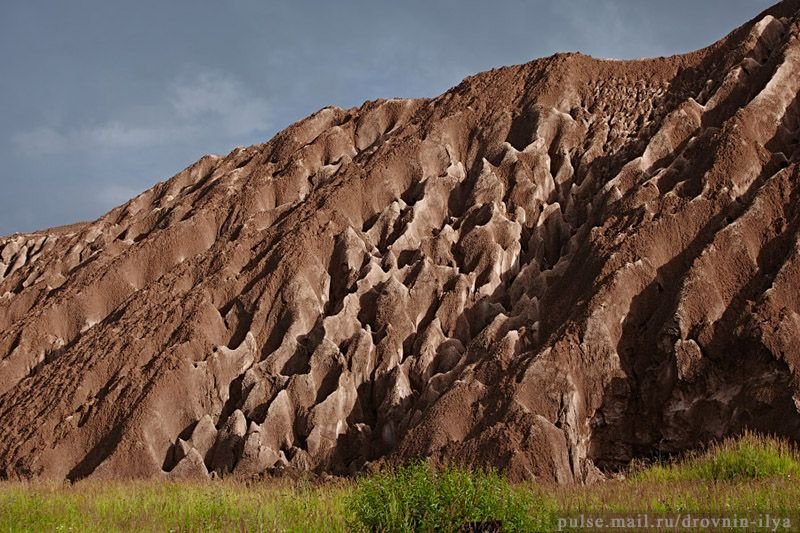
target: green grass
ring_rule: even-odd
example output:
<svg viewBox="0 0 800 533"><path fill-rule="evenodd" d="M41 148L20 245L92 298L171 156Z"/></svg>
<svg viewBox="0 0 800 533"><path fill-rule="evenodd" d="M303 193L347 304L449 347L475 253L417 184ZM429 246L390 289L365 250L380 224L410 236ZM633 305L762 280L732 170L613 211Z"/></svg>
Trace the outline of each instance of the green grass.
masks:
<svg viewBox="0 0 800 533"><path fill-rule="evenodd" d="M754 434L749 432L736 439L729 439L713 444L701 454L691 454L679 461L670 463L654 465L634 474L634 478L643 480L666 481L733 481L767 479L773 478L800 479L800 455L795 447L782 440Z"/></svg>
<svg viewBox="0 0 800 533"><path fill-rule="evenodd" d="M453 467L435 470L423 463L387 470L354 480L323 484L269 481L248 484L229 480L202 483L85 481L73 485L38 483L0 483L0 533L22 531L225 531L455 531L468 524L500 522L504 531L553 531L558 518L580 514L690 513L722 516L747 513L765 513L800 518L800 460L796 449L780 440L745 433L741 438L724 441L671 463L657 464L634 472L629 478L586 486L555 487L536 483L512 484L495 472L472 472Z"/></svg>
<svg viewBox="0 0 800 533"><path fill-rule="evenodd" d="M354 529L363 528L373 531L412 532L455 531L467 524L501 523L504 532L528 531L540 530L551 524L556 501L522 487L515 487L495 472L474 472L452 467L435 471L424 462L406 467L376 474L360 480L348 501L348 507L355 514L351 523Z"/></svg>
<svg viewBox="0 0 800 533"><path fill-rule="evenodd" d="M72 485L44 485L0 484L0 531L211 531L245 530L250 531L345 531L348 513L343 504L349 489L344 485L309 486L269 485L264 483L249 485L227 481L211 483L103 482L86 481Z"/></svg>
<svg viewBox="0 0 800 533"><path fill-rule="evenodd" d="M554 489L559 515L594 514L612 513L616 514L652 513L656 514L689 513L700 515L719 515L755 513L770 513L774 515L796 516L800 511L800 484L792 480L780 479L765 480L750 480L737 482L659 481L628 480L611 482L585 487L571 487Z"/></svg>

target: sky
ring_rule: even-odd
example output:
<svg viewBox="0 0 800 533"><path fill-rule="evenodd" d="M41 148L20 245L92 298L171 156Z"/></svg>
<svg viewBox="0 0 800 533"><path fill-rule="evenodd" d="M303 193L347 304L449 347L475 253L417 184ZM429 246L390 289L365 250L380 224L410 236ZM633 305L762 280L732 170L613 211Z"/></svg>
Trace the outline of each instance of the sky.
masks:
<svg viewBox="0 0 800 533"><path fill-rule="evenodd" d="M0 236L93 219L191 164L206 153L228 154L234 147L264 142L288 125L327 105L350 107L375 98L437 96L467 76L494 67L522 63L561 51L578 51L598 57L621 59L670 55L707 46L770 6L773 0L462 0L348 1L184 0L124 2L120 0L0 0Z"/></svg>

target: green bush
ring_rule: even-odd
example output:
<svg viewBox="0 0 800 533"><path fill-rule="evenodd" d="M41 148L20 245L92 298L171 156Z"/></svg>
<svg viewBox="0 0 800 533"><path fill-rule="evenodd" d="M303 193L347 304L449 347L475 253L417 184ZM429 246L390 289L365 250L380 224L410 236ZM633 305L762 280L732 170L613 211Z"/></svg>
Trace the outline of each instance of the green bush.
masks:
<svg viewBox="0 0 800 533"><path fill-rule="evenodd" d="M418 463L409 466L373 474L359 480L353 493L348 500L348 506L354 521L351 525L356 530L391 532L434 531L468 531L471 525L480 526L489 531L493 525L505 532L547 530L554 512L555 504L521 487L515 487L495 472L473 472L463 469L450 467L435 471L425 463Z"/></svg>
<svg viewBox="0 0 800 533"><path fill-rule="evenodd" d="M712 445L702 453L689 456L675 463L654 465L634 475L635 479L655 481L729 481L752 480L775 478L800 478L800 457L796 448L785 441L770 437L762 436L747 432L740 437L728 439Z"/></svg>

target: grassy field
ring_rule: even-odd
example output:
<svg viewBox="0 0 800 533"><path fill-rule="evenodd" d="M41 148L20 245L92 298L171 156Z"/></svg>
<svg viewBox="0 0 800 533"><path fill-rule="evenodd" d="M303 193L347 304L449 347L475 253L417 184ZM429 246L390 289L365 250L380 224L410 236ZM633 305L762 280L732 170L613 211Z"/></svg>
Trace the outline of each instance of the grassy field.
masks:
<svg viewBox="0 0 800 533"><path fill-rule="evenodd" d="M73 485L0 483L0 531L454 531L471 526L499 526L504 531L553 531L566 516L633 515L640 513L673 516L677 513L713 516L765 515L793 519L791 530L800 529L800 457L795 449L780 441L747 435L672 463L651 465L631 472L628 478L585 487L555 487L532 483L513 485L494 473L478 473L452 468L434 472L422 463L353 480L321 485L282 482L244 483L226 480L206 483L106 482L85 481Z"/></svg>

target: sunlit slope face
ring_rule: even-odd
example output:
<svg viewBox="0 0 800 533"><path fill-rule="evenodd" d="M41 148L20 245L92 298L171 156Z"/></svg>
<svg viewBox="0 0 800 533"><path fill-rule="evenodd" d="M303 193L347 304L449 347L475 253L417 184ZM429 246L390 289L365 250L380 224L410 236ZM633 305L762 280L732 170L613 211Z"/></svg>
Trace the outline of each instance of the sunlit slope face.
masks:
<svg viewBox="0 0 800 533"><path fill-rule="evenodd" d="M669 58L614 63L571 53L475 75L433 100L381 100L348 110L329 107L292 126L265 144L206 158L92 223L5 238L0 246L0 474L8 478L175 477L254 475L283 468L338 474L355 473L376 460L400 461L419 456L501 468L516 478L538 477L564 483L594 479L640 455L680 450L749 427L800 438L795 366L800 362L797 258L800 56L798 2L784 2L706 50Z"/></svg>

